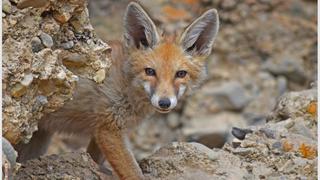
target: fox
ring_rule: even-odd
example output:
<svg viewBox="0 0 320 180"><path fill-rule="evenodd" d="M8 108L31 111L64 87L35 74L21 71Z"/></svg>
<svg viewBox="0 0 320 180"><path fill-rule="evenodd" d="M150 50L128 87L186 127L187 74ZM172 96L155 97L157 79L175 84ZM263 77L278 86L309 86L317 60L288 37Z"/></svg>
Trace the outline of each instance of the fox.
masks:
<svg viewBox="0 0 320 180"><path fill-rule="evenodd" d="M54 133L61 133L83 135L91 138L87 150L94 161L101 165L106 159L120 180L137 180L144 179L144 175L127 144L127 134L128 130L153 113L168 113L176 107L179 100L185 96L188 92L192 92L206 78L206 59L211 53L214 41L219 30L219 17L216 9L209 9L191 23L180 36L168 38L166 34L159 35L157 28L150 17L138 2L130 2L127 6L124 16L124 26L123 41L110 41L112 64L105 80L99 84L89 79L80 77L72 100L67 101L61 109L45 115L39 120L38 129L33 135L29 143L25 144L17 144L18 162L24 162L30 159L36 158L45 153Z"/></svg>

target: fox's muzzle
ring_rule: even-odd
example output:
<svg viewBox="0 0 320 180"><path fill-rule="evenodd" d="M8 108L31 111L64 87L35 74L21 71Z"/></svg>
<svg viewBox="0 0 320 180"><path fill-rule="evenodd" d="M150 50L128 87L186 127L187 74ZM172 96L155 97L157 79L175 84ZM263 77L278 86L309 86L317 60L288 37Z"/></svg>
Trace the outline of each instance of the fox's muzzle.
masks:
<svg viewBox="0 0 320 180"><path fill-rule="evenodd" d="M152 94L151 102L154 107L160 112L163 113L167 113L176 107L177 103L177 98L175 96L171 97L164 97L160 98L158 95L154 94L153 96Z"/></svg>

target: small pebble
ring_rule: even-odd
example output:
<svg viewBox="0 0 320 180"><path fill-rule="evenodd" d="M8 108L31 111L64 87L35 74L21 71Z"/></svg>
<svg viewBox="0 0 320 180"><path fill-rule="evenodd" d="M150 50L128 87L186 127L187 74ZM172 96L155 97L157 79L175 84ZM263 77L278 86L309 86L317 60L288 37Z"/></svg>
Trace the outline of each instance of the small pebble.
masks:
<svg viewBox="0 0 320 180"><path fill-rule="evenodd" d="M42 105L44 105L48 103L47 97L42 95L40 95L36 97L36 100Z"/></svg>
<svg viewBox="0 0 320 180"><path fill-rule="evenodd" d="M73 41L69 41L64 43L63 44L62 42L61 47L67 50L73 48L74 44L74 42Z"/></svg>
<svg viewBox="0 0 320 180"><path fill-rule="evenodd" d="M51 48L53 45L53 40L51 36L46 33L41 33L40 37L43 44L45 46L49 48Z"/></svg>
<svg viewBox="0 0 320 180"><path fill-rule="evenodd" d="M244 140L246 135L246 134L254 132L252 130L248 129L241 129L236 127L232 127L232 131L231 132L233 136L240 140Z"/></svg>
<svg viewBox="0 0 320 180"><path fill-rule="evenodd" d="M103 81L105 78L105 70L103 69L101 69L97 71L95 76L93 78L95 82L99 83L103 82Z"/></svg>
<svg viewBox="0 0 320 180"><path fill-rule="evenodd" d="M14 167L16 163L17 155L17 153L11 144L6 138L2 137L2 153L6 156L10 163L12 167Z"/></svg>
<svg viewBox="0 0 320 180"><path fill-rule="evenodd" d="M64 71L60 71L57 75L57 78L60 80L64 80L66 77L66 73Z"/></svg>
<svg viewBox="0 0 320 180"><path fill-rule="evenodd" d="M27 74L27 76L26 74L21 82L20 82L22 85L27 87L28 86L32 83L33 79L33 75L31 74Z"/></svg>
<svg viewBox="0 0 320 180"><path fill-rule="evenodd" d="M272 147L274 149L282 149L282 143L278 141L274 143L273 142Z"/></svg>
<svg viewBox="0 0 320 180"><path fill-rule="evenodd" d="M69 53L71 54L67 54L64 58L63 56L62 61L65 63L70 63L78 65L84 65L86 63L87 59L85 56L85 55L80 54L76 53Z"/></svg>
<svg viewBox="0 0 320 180"><path fill-rule="evenodd" d="M72 15L69 13L65 12L59 13L60 12L55 12L53 15L54 19L59 22L61 23L65 23L70 19Z"/></svg>
<svg viewBox="0 0 320 180"><path fill-rule="evenodd" d="M33 37L35 38L32 38L31 43L31 47L33 52L38 52L44 48L43 44L42 46L41 40L37 37Z"/></svg>
<svg viewBox="0 0 320 180"><path fill-rule="evenodd" d="M8 1L10 0L2 0L2 11L6 13L10 14L12 10L12 6L10 2Z"/></svg>
<svg viewBox="0 0 320 180"><path fill-rule="evenodd" d="M11 94L12 96L18 98L16 97L20 97L25 94L26 90L26 87L19 83L15 85L14 85L12 89L11 90Z"/></svg>

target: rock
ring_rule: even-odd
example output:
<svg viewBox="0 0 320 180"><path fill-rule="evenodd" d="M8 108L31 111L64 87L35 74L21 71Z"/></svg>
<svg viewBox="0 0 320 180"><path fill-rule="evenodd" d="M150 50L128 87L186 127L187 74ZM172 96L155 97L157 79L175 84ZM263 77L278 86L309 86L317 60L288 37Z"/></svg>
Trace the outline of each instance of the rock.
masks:
<svg viewBox="0 0 320 180"><path fill-rule="evenodd" d="M231 179L242 178L246 177L247 173L245 169L240 169L240 159L230 153L219 150L218 149L212 150L200 144L196 143L173 143L161 148L157 151L151 156L143 160L139 163L142 170L147 178L154 179L225 179Z"/></svg>
<svg viewBox="0 0 320 180"><path fill-rule="evenodd" d="M71 153L67 153L59 155L55 155L43 156L37 159L30 160L22 164L15 176L15 179L33 179L29 177L35 177L38 179L78 179L80 178L92 180L95 179L103 179L110 180L116 178L111 175L108 175L101 172L98 165L93 161L89 154L82 152L75 152Z"/></svg>
<svg viewBox="0 0 320 180"><path fill-rule="evenodd" d="M66 79L66 74L62 69L57 75L57 79L61 80L61 81Z"/></svg>
<svg viewBox="0 0 320 180"><path fill-rule="evenodd" d="M48 102L47 97L42 95L40 95L36 97L37 102L38 102L43 105L47 104Z"/></svg>
<svg viewBox="0 0 320 180"><path fill-rule="evenodd" d="M10 0L2 0L2 11L6 13L10 14L12 10L12 6L10 2L8 1Z"/></svg>
<svg viewBox="0 0 320 180"><path fill-rule="evenodd" d="M285 56L284 57L280 57L279 62L269 61L268 61L264 64L263 64L262 68L277 76L282 75L289 79L291 81L302 84L306 82L308 78L305 74L303 67L299 62L302 61L293 57Z"/></svg>
<svg viewBox="0 0 320 180"><path fill-rule="evenodd" d="M83 19L83 21L79 21L79 26L84 27L91 26L86 8L87 1L72 1L10 0L12 8L11 13L4 13L7 15L3 19L2 63L3 91L3 99L6 99L6 103L3 103L3 116L2 125L3 136L14 145L20 142L28 142L32 136L33 132L37 130L38 120L48 113L56 111L63 106L65 102L71 99L74 93L78 77L92 79L96 72L100 69L104 69L106 74L111 64L110 58L110 47L95 36L92 29L86 29L86 33L80 35L84 38L92 42L90 45L81 39L76 39L76 33L71 24L60 25L52 16L54 12L62 10L67 12L72 16ZM64 54L71 53L60 46L62 44L71 40L74 42L73 53L81 55L80 60L84 62L79 66L75 67L65 66ZM79 60L79 56L73 59Z"/></svg>
<svg viewBox="0 0 320 180"><path fill-rule="evenodd" d="M250 97L247 95L246 91L240 83L238 82L232 81L234 82L228 82L223 84L219 87L213 90L212 89L212 94L221 107L222 109L239 110L243 109L248 103L250 101Z"/></svg>
<svg viewBox="0 0 320 180"><path fill-rule="evenodd" d="M62 42L61 47L67 50L73 48L74 44L74 42L73 41L69 41L64 43L63 44Z"/></svg>
<svg viewBox="0 0 320 180"><path fill-rule="evenodd" d="M184 126L181 129L183 134L188 141L196 142L200 142L207 146L212 148L215 147L222 147L227 140L233 139L231 132L231 128L235 126L243 128L247 125L245 119L241 115L234 113L230 113L222 112L214 115L206 116L201 116L195 117L189 120L184 122Z"/></svg>
<svg viewBox="0 0 320 180"><path fill-rule="evenodd" d="M11 90L11 94L12 96L18 98L16 97L20 97L25 94L26 90L26 87L19 83L17 83Z"/></svg>
<svg viewBox="0 0 320 180"><path fill-rule="evenodd" d="M97 71L95 76L93 77L94 81L98 83L102 83L105 78L105 70L103 69L101 69Z"/></svg>
<svg viewBox="0 0 320 180"><path fill-rule="evenodd" d="M234 136L240 140L244 140L246 135L246 134L251 133L252 133L252 130L248 129L242 129L235 127L233 127L231 132L233 136Z"/></svg>
<svg viewBox="0 0 320 180"><path fill-rule="evenodd" d="M23 9L29 7L39 8L42 7L47 6L49 3L49 1L45 0L21 0L17 5L17 6L19 9Z"/></svg>
<svg viewBox="0 0 320 180"><path fill-rule="evenodd" d="M303 123L303 119L301 118L297 118L295 123L294 124L290 129L289 131L293 133L302 135L309 138L316 140L316 136L311 130L308 126L307 128L305 123Z"/></svg>
<svg viewBox="0 0 320 180"><path fill-rule="evenodd" d="M41 41L38 37L34 37L33 39L32 37L31 43L32 51L34 52L38 52L44 48L44 47L41 42Z"/></svg>
<svg viewBox="0 0 320 180"><path fill-rule="evenodd" d="M273 121L278 121L285 120L289 118L293 118L302 117L306 120L310 118L310 119L315 120L316 116L313 106L314 103L317 102L317 90L315 89L309 89L311 90L306 90L299 92L292 92L284 94L279 100L274 112L272 113L268 119L269 122L272 118Z"/></svg>
<svg viewBox="0 0 320 180"><path fill-rule="evenodd" d="M66 12L58 13L60 12L55 12L53 15L53 16L58 22L62 23L66 23L71 17L70 13Z"/></svg>
<svg viewBox="0 0 320 180"><path fill-rule="evenodd" d="M287 90L287 79L285 77L281 76L280 75L277 79L278 88L279 94L280 95L284 94Z"/></svg>
<svg viewBox="0 0 320 180"><path fill-rule="evenodd" d="M28 74L26 75L25 75L23 79L20 83L24 86L28 87L32 82L33 80L33 74Z"/></svg>
<svg viewBox="0 0 320 180"><path fill-rule="evenodd" d="M17 153L14 149L11 144L6 138L2 137L2 149L3 155L5 155L7 160L10 162L10 166L13 167L16 165Z"/></svg>
<svg viewBox="0 0 320 180"><path fill-rule="evenodd" d="M86 61L87 63L87 58L83 55L76 53L69 53L65 55L62 60L63 60L64 65L69 66L81 66L85 65Z"/></svg>
<svg viewBox="0 0 320 180"><path fill-rule="evenodd" d="M53 45L53 40L51 36L49 34L45 33L41 33L40 36L42 42L44 46L49 47L47 48L51 48Z"/></svg>
<svg viewBox="0 0 320 180"><path fill-rule="evenodd" d="M12 175L16 167L17 152L16 152L12 146L9 141L2 137L2 175L3 179L9 179L9 177L12 178Z"/></svg>
<svg viewBox="0 0 320 180"><path fill-rule="evenodd" d="M221 4L224 10L225 9L232 9L234 6L235 8L235 6L237 2L234 0L226 0L221 3Z"/></svg>

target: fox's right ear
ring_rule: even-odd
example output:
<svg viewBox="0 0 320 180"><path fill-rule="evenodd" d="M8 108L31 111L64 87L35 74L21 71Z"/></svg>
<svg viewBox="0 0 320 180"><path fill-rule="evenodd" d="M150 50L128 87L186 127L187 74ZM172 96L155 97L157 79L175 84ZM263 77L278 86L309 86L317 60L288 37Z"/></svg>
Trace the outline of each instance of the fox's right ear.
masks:
<svg viewBox="0 0 320 180"><path fill-rule="evenodd" d="M125 31L124 33L124 37L126 44L127 47L142 48L152 48L159 40L159 36L157 32L156 27L152 20L139 4L135 2L131 2L127 7L124 19L124 27Z"/></svg>

